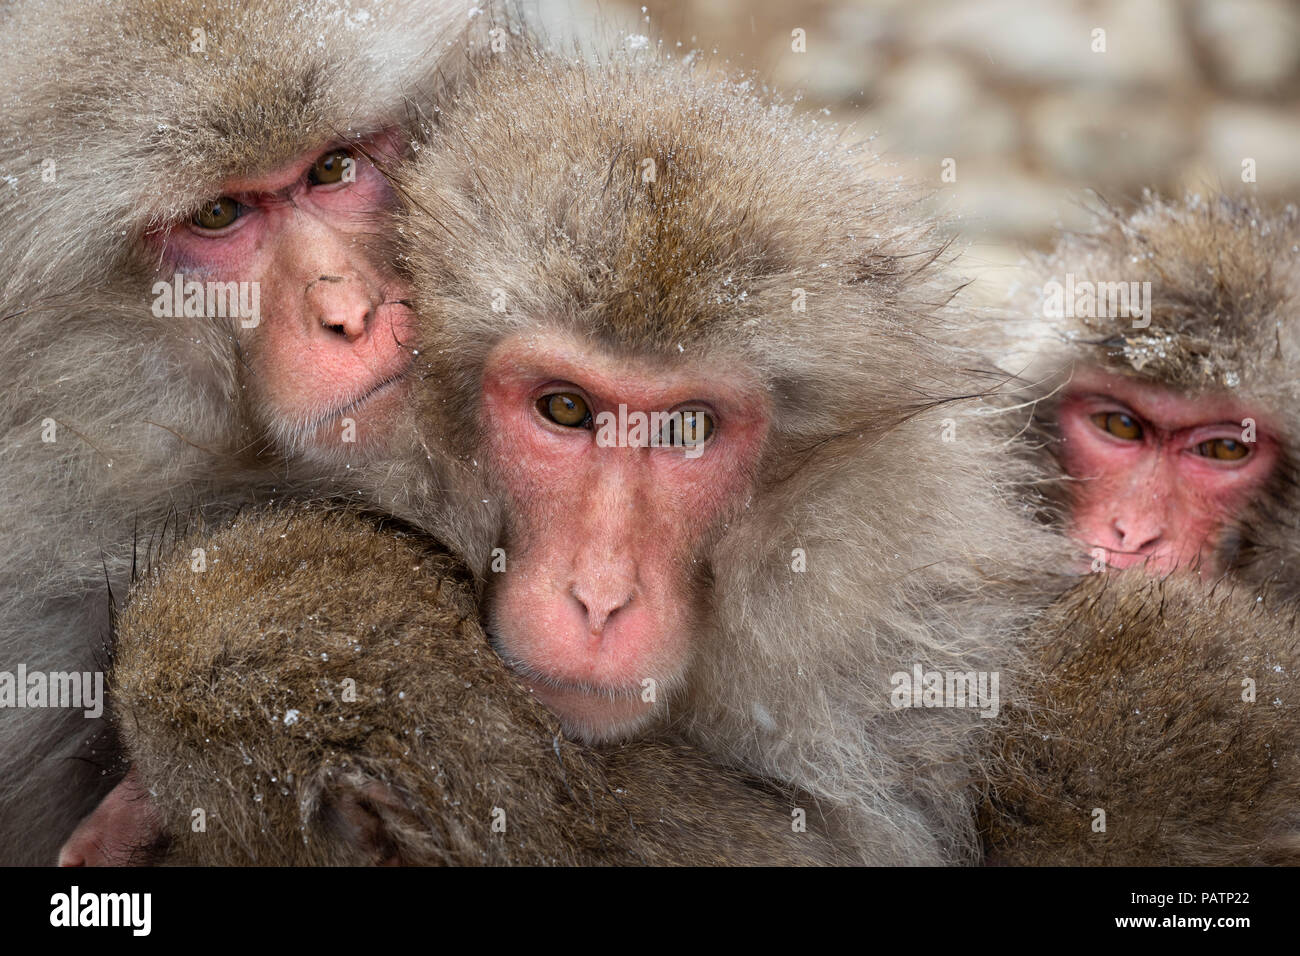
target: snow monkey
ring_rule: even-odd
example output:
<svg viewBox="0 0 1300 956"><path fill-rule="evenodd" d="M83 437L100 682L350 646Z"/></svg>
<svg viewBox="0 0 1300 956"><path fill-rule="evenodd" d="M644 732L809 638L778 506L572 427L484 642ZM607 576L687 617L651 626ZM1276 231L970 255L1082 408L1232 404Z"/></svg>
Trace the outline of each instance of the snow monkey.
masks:
<svg viewBox="0 0 1300 956"><path fill-rule="evenodd" d="M419 452L369 469L371 502L445 541L475 574L493 647L578 741L616 743L668 726L723 764L808 791L841 822L834 839L864 862L897 864L972 861L977 854L970 780L985 720L973 694L963 707L906 706L914 670L989 676L1008 665L1028 607L1046 590L1040 569L1065 565L1064 551L1009 491L1024 478L962 401L991 387L967 346L978 339L974 318L948 304L956 287L940 236L914 205L912 192L874 171L830 130L756 98L745 86L654 57L584 61L527 55L480 64L429 131L429 141L394 178L406 206L398 224L419 318Z"/></svg>
<svg viewBox="0 0 1300 956"><path fill-rule="evenodd" d="M1299 665L1294 600L1300 592L1294 430L1300 407L1300 216L1294 206L1269 211L1241 199L1191 197L1178 204L1152 199L1129 217L1107 210L1092 234L1067 237L1039 265L1039 282L1024 295L1046 305L1040 359L1028 369L1045 396L1035 409L1047 472L1068 478L1058 502L1079 542L1094 551L1094 574L1050 612L1035 630L1025 697L1002 716L985 815L991 859L1014 863L1203 864L1300 862L1295 802L1300 786L1293 746L1300 730L1288 688Z"/></svg>
<svg viewBox="0 0 1300 956"><path fill-rule="evenodd" d="M808 864L836 862L815 804L713 765L696 749L658 740L597 750L564 739L556 719L489 648L465 572L456 560L422 540L342 512L273 510L240 515L229 528L192 535L140 577L118 622L109 693L131 771L78 829L60 854L63 864L156 863L200 865L348 865L397 863L417 865ZM195 571L192 549L203 548L205 567Z"/></svg>
<svg viewBox="0 0 1300 956"><path fill-rule="evenodd" d="M1300 214L1294 206L1268 211L1245 199L1192 197L1178 203L1152 199L1128 217L1107 209L1091 234L1066 237L1036 268L1036 279L1021 301L1046 326L1041 364L1032 371L1051 391L1037 412L1060 471L1070 479L1063 497L1073 532L1098 563L1120 568L1142 563L1155 574L1191 564L1209 578L1228 570L1252 583L1277 582L1285 596L1300 593L1296 422L1300 417ZM1053 377L1052 362L1064 370Z"/></svg>
<svg viewBox="0 0 1300 956"><path fill-rule="evenodd" d="M379 168L405 149L408 117L421 115L465 11L459 4L403 0L362 8L338 0L212 4L194 0L85 0L57 3L8 4L1 28L0 243L5 255L0 311L8 347L0 364L0 481L8 495L0 526L0 673L33 675L88 672L106 632L109 588L125 589L136 522L145 527L166 508L198 501L210 506L287 486L281 458L312 463L321 475L348 469L401 429L401 375L408 365L406 288L389 264L381 221L394 196ZM15 707L11 698L0 711L0 863L47 861L103 789L86 756L103 722L84 719L81 708Z"/></svg>

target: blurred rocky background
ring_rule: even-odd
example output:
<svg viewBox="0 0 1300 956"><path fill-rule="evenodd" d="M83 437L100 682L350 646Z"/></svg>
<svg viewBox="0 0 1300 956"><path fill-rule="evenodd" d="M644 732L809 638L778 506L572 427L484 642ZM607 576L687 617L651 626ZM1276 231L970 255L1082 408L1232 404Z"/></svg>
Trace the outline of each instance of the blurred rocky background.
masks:
<svg viewBox="0 0 1300 956"><path fill-rule="evenodd" d="M856 137L866 139L903 175L932 185L935 205L956 219L977 260L992 266L1014 260L1022 249L1048 241L1053 229L1087 222L1082 206L1093 189L1115 204L1130 204L1149 186L1169 194L1223 187L1256 191L1263 197L1293 201L1300 195L1300 0L630 0L543 0L549 18L595 13L607 30L643 35L677 50L699 49L724 59L813 110L826 109ZM804 52L796 52L798 30L803 31Z"/></svg>

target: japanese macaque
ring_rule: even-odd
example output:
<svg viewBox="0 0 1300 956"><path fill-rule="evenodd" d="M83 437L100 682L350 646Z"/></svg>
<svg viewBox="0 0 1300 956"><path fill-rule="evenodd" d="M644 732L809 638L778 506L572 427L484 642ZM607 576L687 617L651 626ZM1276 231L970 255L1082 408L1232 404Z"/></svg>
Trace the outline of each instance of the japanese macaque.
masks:
<svg viewBox="0 0 1300 956"><path fill-rule="evenodd" d="M466 560L484 591L485 625L498 652L576 739L596 743L626 740L668 726L724 764L806 790L844 824L835 837L866 862L930 864L974 860L972 762L985 721L978 706L898 707L898 679L923 670L985 674L1005 668L1044 578L1037 570L1066 564L1056 542L1009 493L1023 476L961 399L991 387L962 343L977 339L973 318L947 305L958 283L947 270L942 241L899 184L874 176L833 131L761 102L742 86L650 58L601 63L499 57L470 71L475 81L445 105L427 143L395 179L407 207L399 226L420 324L420 452L370 470L376 504L435 535Z"/></svg>
<svg viewBox="0 0 1300 956"><path fill-rule="evenodd" d="M597 752L564 739L557 721L493 652L483 633L467 575L459 563L428 543L346 513L274 511L239 516L230 528L193 535L140 578L118 619L110 695L131 772L72 836L59 857L64 865L159 863L199 865L791 864L836 862L815 807L714 766L694 749L656 740Z"/></svg>
<svg viewBox="0 0 1300 956"><path fill-rule="evenodd" d="M411 316L381 227L394 196L379 168L405 149L403 126L423 112L464 9L451 2L394 2L360 10L341 0L210 4L195 0L83 0L8 4L0 31L0 241L5 257L0 306L7 347L0 361L0 481L7 495L0 522L0 673L88 672L107 633L108 590L124 591L132 561L134 527L150 527L165 510L197 501L212 509L253 496L285 493L287 461L312 464L311 478L344 472L402 429L400 377L412 358L404 340ZM11 698L0 709L0 863L46 861L102 791L91 750L101 722L84 720L80 709L17 706Z"/></svg>
<svg viewBox="0 0 1300 956"><path fill-rule="evenodd" d="M1037 270L1043 283L1032 290L1049 331L1029 372L1046 394L1035 409L1048 477L1066 477L1057 501L1071 531L1092 554L1094 574L1052 609L1036 627L1021 697L1002 714L984 817L990 861L1008 863L1201 864L1300 863L1300 775L1294 746L1300 727L1289 692L1299 661L1294 602L1300 592L1294 426L1299 409L1300 215L1294 207L1268 212L1248 202L1219 198L1172 203L1152 200L1128 218L1109 211L1090 235L1066 237Z"/></svg>
<svg viewBox="0 0 1300 956"><path fill-rule="evenodd" d="M1032 641L1031 662L1038 674L1024 700L1006 708L999 720L983 817L989 862L1011 865L1209 865L1300 864L1300 710L1295 676L1300 668L1300 644L1294 607L1273 608L1253 590L1222 584L1212 590L1185 570L1160 580L1137 570L1092 575L1042 618Z"/></svg>
<svg viewBox="0 0 1300 956"><path fill-rule="evenodd" d="M1300 413L1300 214L1294 206L1269 212L1246 200L1193 198L1177 203L1153 200L1128 217L1108 210L1093 233L1065 238L1051 256L1036 265L1039 282L1025 294L1026 308L1046 314L1045 356L1031 372L1051 393L1036 412L1060 471L1070 478L1063 499L1072 531L1099 566L1126 567L1143 563L1153 574L1188 565L1210 579L1226 571L1257 584L1276 582L1284 595L1300 595L1300 498L1297 491L1295 425ZM1052 362L1066 370L1057 377L1050 369Z"/></svg>

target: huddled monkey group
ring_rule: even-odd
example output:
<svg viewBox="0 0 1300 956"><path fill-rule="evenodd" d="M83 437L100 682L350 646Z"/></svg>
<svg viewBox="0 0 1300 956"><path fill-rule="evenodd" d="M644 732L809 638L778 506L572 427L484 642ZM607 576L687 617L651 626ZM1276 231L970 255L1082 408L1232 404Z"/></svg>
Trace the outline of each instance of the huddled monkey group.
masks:
<svg viewBox="0 0 1300 956"><path fill-rule="evenodd" d="M549 50L510 11L402 0L360 21L345 3L77 0L77 13L26 0L0 18L5 117L0 132L0 318L4 323L0 540L0 862L39 864L1231 864L1300 860L1300 723L1289 691L1299 666L1300 212L1230 196L1149 197L1134 211L1100 208L1092 231L1063 237L995 312L968 306L948 239L912 191L829 128L727 74L652 50L600 55ZM108 672L106 720L69 707L27 706L24 674Z"/></svg>

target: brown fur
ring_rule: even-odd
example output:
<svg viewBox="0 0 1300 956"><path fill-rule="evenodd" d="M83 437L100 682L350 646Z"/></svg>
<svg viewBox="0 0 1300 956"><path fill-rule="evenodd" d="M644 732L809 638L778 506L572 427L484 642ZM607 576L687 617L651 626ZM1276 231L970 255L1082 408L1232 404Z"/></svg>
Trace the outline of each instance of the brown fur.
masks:
<svg viewBox="0 0 1300 956"><path fill-rule="evenodd" d="M556 721L505 668L486 642L464 569L425 540L377 528L348 513L272 512L240 516L230 528L193 537L136 585L120 622L111 685L127 756L162 811L170 839L165 861L192 864L362 864L393 857L410 864L797 864L835 861L814 807L713 766L694 749L654 740L597 753L562 739ZM808 812L808 832L793 833L791 809L798 804ZM205 548L206 571L191 570L190 548ZM193 809L206 810L206 831L192 831ZM505 810L505 833L491 831L495 809ZM355 703L344 698L346 680L355 681Z"/></svg>
<svg viewBox="0 0 1300 956"><path fill-rule="evenodd" d="M198 500L213 508L253 495L284 493L283 467L260 434L242 418L243 368L231 328L214 319L153 318L151 289L157 266L140 244L148 230L193 212L227 176L270 170L303 149L338 136L363 135L420 114L420 90L436 94L440 49L450 40L448 9L421 2L384 4L364 23L348 24L349 6L340 2L205 3L200 0L90 0L53 4L32 1L7 5L0 38L0 237L6 261L0 284L0 317L7 345L0 363L0 483L7 490L0 525L0 667L63 671L94 669L94 656L106 633L109 587L124 592L131 567L134 527L150 527L166 510ZM0 711L0 863L46 862L104 785L91 750L99 728L68 709ZM188 50L194 27L206 30L206 53ZM41 441L46 421L57 423L57 441ZM53 184L40 178L47 159L56 165Z"/></svg>
<svg viewBox="0 0 1300 956"><path fill-rule="evenodd" d="M991 863L1046 865L1230 865L1300 862L1300 701L1295 693L1300 651L1295 610L1274 611L1252 590L1224 585L1210 593L1191 575L1154 579L1130 572L1093 575L1050 610L1040 623L1031 644L1039 674L1022 705L1005 711L1000 721L982 822ZM1106 832L1092 832L1095 807L1105 810ZM1255 702L1243 702L1243 679L1255 681Z"/></svg>
<svg viewBox="0 0 1300 956"><path fill-rule="evenodd" d="M475 63L473 84L448 105L415 162L397 178L411 208L401 228L424 324L425 395L421 454L370 475L371 493L381 506L434 533L462 555L485 587L490 550L509 532L496 477L485 455L477 397L486 354L505 334L561 328L607 350L664 364L709 357L721 376L743 368L771 394L776 413L748 501L707 533L699 578L712 584L685 692L669 703L675 729L725 763L806 788L829 806L846 807L861 858L878 864L969 861L977 853L969 781L982 722L971 709L894 710L889 676L918 662L941 669L1007 669L1027 606L1041 598L1046 568L1061 566L1058 544L1008 499L1022 477L961 397L990 387L964 342L979 341L973 317L947 305L958 282L946 268L943 240L914 204L915 195L840 141L838 133L754 97L743 85L650 56L592 64L537 55ZM791 572L792 549L806 550L808 572ZM790 311L795 288L807 291L807 314ZM508 295L505 314L489 308L496 288ZM657 163L654 183L640 181L645 157ZM947 417L957 422L956 442L940 438Z"/></svg>

